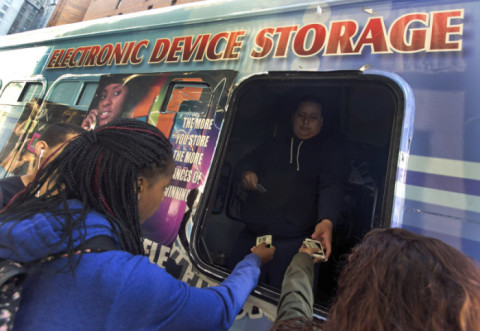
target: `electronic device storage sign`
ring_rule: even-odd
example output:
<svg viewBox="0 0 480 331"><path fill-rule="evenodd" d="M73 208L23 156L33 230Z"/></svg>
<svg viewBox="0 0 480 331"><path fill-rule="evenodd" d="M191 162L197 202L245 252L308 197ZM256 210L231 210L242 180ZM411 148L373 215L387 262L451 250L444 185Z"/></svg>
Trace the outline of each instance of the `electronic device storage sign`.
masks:
<svg viewBox="0 0 480 331"><path fill-rule="evenodd" d="M443 11L409 13L400 16L387 26L383 16L371 17L362 25L353 19L331 21L328 27L320 23L287 26L267 27L252 33L253 38L249 38L248 30L227 31L211 34L188 35L169 38L159 38L152 41L147 39L122 43L83 46L74 48L54 49L48 58L47 69L81 68L120 65L139 65L146 61L153 65L186 62L221 61L234 61L248 55L253 61L268 58L283 58L291 56L308 57L319 55L327 56L359 55L369 51L373 54L413 53L428 52L454 52L462 50L464 9L456 9Z"/></svg>

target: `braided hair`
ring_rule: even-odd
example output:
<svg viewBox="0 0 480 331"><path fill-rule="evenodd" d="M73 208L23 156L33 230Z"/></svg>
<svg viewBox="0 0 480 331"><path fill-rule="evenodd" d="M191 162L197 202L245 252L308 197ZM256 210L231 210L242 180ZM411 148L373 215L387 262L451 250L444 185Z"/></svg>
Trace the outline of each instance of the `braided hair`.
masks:
<svg viewBox="0 0 480 331"><path fill-rule="evenodd" d="M96 210L105 216L120 241L121 248L133 254L143 254L142 238L140 225L136 187L138 177L142 176L149 180L162 176L169 176L173 162L171 144L157 128L141 121L130 119L119 119L92 131L86 131L69 142L60 154L40 171L33 182L2 211L2 222L21 222L38 213L47 212L56 217L64 219L65 236L52 250L63 242L67 241L67 251L70 255L74 251L72 235L75 228L84 227L87 214L90 210ZM69 209L67 199L78 199L82 205L81 209ZM36 199L35 194L44 186L46 192ZM82 244L86 238L81 238Z"/></svg>

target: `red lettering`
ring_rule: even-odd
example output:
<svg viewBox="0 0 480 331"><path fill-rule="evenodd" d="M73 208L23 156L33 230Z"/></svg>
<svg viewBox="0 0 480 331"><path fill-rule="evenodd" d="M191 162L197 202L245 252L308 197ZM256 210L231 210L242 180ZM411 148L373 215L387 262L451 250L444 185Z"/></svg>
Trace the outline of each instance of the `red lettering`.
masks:
<svg viewBox="0 0 480 331"><path fill-rule="evenodd" d="M94 46L92 46L88 55L85 62L85 66L94 66L94 65L96 58L96 57L100 50L100 46L96 45Z"/></svg>
<svg viewBox="0 0 480 331"><path fill-rule="evenodd" d="M76 48L71 57L71 59L69 63L69 67L72 68L79 65L79 64L75 59L79 53L83 51L83 48Z"/></svg>
<svg viewBox="0 0 480 331"><path fill-rule="evenodd" d="M259 50L252 50L250 56L254 58L263 58L267 56L271 51L273 47L274 42L272 36L275 30L275 29L271 28L267 28L260 31L257 34L255 38L255 46L259 48Z"/></svg>
<svg viewBox="0 0 480 331"><path fill-rule="evenodd" d="M186 62L190 60L195 50L198 46L200 42L203 35L201 35L196 38L194 43L192 43L193 41L193 37L191 36L186 36L184 42L184 51L182 57L182 62Z"/></svg>
<svg viewBox="0 0 480 331"><path fill-rule="evenodd" d="M299 56L305 57L314 55L321 51L325 44L326 36L327 32L326 27L321 24L308 24L301 28L297 33L294 40L293 45L294 53ZM313 34L313 41L308 49L306 45L307 36L311 30Z"/></svg>
<svg viewBox="0 0 480 331"><path fill-rule="evenodd" d="M108 62L108 65L111 65L115 60L115 65L125 65L128 63L128 59L130 55L133 48L134 42L127 42L122 49L122 45L121 43L117 43L114 48L113 53Z"/></svg>
<svg viewBox="0 0 480 331"><path fill-rule="evenodd" d="M131 55L130 62L135 65L135 64L139 64L141 63L143 59L143 55L139 57L139 55L138 57L141 48L143 47L147 48L149 43L149 41L147 40L142 40L136 45Z"/></svg>
<svg viewBox="0 0 480 331"><path fill-rule="evenodd" d="M167 53L170 46L170 40L166 38L161 38L163 39L157 39L156 43L155 44L154 49L150 57L149 62L150 63L158 63L162 61L165 57Z"/></svg>
<svg viewBox="0 0 480 331"><path fill-rule="evenodd" d="M58 58L59 59L54 66L56 68L63 68L62 65L61 61L63 58L65 51L65 49L60 49L59 52L60 50Z"/></svg>
<svg viewBox="0 0 480 331"><path fill-rule="evenodd" d="M171 47L169 53L165 62L170 62L170 63L174 62L178 62L179 56L176 54L182 50L182 46L185 42L185 38L183 37L177 37L173 39Z"/></svg>
<svg viewBox="0 0 480 331"><path fill-rule="evenodd" d="M280 27L276 28L275 33L279 33L279 36L276 49L275 52L274 57L286 57L286 54L289 43L291 37L291 33L297 30L299 26L289 26L285 27Z"/></svg>
<svg viewBox="0 0 480 331"><path fill-rule="evenodd" d="M207 50L206 55L208 59L214 61L214 60L218 60L222 58L223 54L222 52L217 53L217 47L221 39L229 40L228 39L229 34L226 32L222 32L213 36L210 41Z"/></svg>
<svg viewBox="0 0 480 331"><path fill-rule="evenodd" d="M357 53L361 53L365 45L371 45L373 53L386 53L389 51L388 49L386 33L383 22L383 18L379 17L370 18L369 19L360 36L357 42L354 52Z"/></svg>
<svg viewBox="0 0 480 331"><path fill-rule="evenodd" d="M209 38L210 38L210 34L206 34L201 36L201 41L196 55L194 61L203 61L204 55L205 55L205 51L207 47Z"/></svg>
<svg viewBox="0 0 480 331"><path fill-rule="evenodd" d="M330 29L330 33L325 54L327 55L344 54L350 54L354 53L352 43L352 38L356 33L358 28L357 26L357 22L349 20L350 21L342 21L332 22Z"/></svg>
<svg viewBox="0 0 480 331"><path fill-rule="evenodd" d="M54 68L57 60L59 58L61 51L62 50L57 49L53 51L51 55L48 63L47 66L48 69Z"/></svg>
<svg viewBox="0 0 480 331"><path fill-rule="evenodd" d="M106 44L101 50L98 57L97 58L96 65L98 66L102 66L106 64L110 59L114 48L112 44Z"/></svg>
<svg viewBox="0 0 480 331"><path fill-rule="evenodd" d="M62 61L61 66L61 67L65 68L67 64L67 63L70 59L74 50L74 48L70 48L66 50L65 55Z"/></svg>
<svg viewBox="0 0 480 331"><path fill-rule="evenodd" d="M243 41L239 41L238 38L244 36L246 32L245 30L241 30L243 31L238 31L232 32L230 33L225 51L225 54L224 59L236 59L240 56L239 55L237 48L241 47L243 43Z"/></svg>
<svg viewBox="0 0 480 331"><path fill-rule="evenodd" d="M83 66L83 64L92 47L93 46L86 46L88 47L83 47L81 48L83 51L82 55L79 61L79 65L82 66Z"/></svg>
<svg viewBox="0 0 480 331"><path fill-rule="evenodd" d="M424 13L418 13L416 14L408 14L401 17L392 24L389 37L392 48L399 52L409 53L418 52L424 50L427 31L427 28L414 28L410 29L410 38L408 38L409 27L412 23L417 22L423 23L427 27L428 15Z"/></svg>
<svg viewBox="0 0 480 331"><path fill-rule="evenodd" d="M430 50L435 51L443 51L458 50L458 51L462 49L462 41L450 41L450 34L462 35L463 31L463 24L459 24L454 26L450 25L450 20L453 18L463 18L463 10L458 10L454 11L437 12L432 14L432 21L431 25L432 31L431 37Z"/></svg>

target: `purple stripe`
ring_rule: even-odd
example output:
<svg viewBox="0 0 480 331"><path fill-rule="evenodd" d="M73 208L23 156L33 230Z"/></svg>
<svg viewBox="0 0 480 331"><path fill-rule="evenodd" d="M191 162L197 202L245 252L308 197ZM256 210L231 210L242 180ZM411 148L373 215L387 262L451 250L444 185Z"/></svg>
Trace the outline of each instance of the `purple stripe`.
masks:
<svg viewBox="0 0 480 331"><path fill-rule="evenodd" d="M480 196L480 181L468 179L437 175L413 171L408 171L406 178L406 184L430 188L465 194L472 195Z"/></svg>
<svg viewBox="0 0 480 331"><path fill-rule="evenodd" d="M466 255L480 262L480 242L464 238L460 238L460 243L457 237L448 235L419 228L415 227L407 226L402 226L404 229L426 236L434 237L441 240L446 243L456 248L461 251Z"/></svg>
<svg viewBox="0 0 480 331"><path fill-rule="evenodd" d="M466 221L470 222L479 223L480 217L480 213L459 209L436 205L431 204L418 201L410 200L406 199L404 207L406 211L410 212L417 217L423 216L424 217L429 217L430 215L434 215L434 217L446 217L459 220L457 221ZM421 220L419 218L418 222L421 224ZM411 215L408 217L412 217Z"/></svg>

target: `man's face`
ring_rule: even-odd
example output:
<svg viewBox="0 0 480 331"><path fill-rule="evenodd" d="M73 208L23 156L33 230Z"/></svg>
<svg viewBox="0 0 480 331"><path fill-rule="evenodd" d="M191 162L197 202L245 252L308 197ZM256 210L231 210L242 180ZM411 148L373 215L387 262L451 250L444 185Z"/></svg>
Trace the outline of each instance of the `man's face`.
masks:
<svg viewBox="0 0 480 331"><path fill-rule="evenodd" d="M320 133L323 123L322 110L320 104L313 102L307 101L299 104L297 111L293 114L293 130L296 137L302 140L306 140L314 137Z"/></svg>

